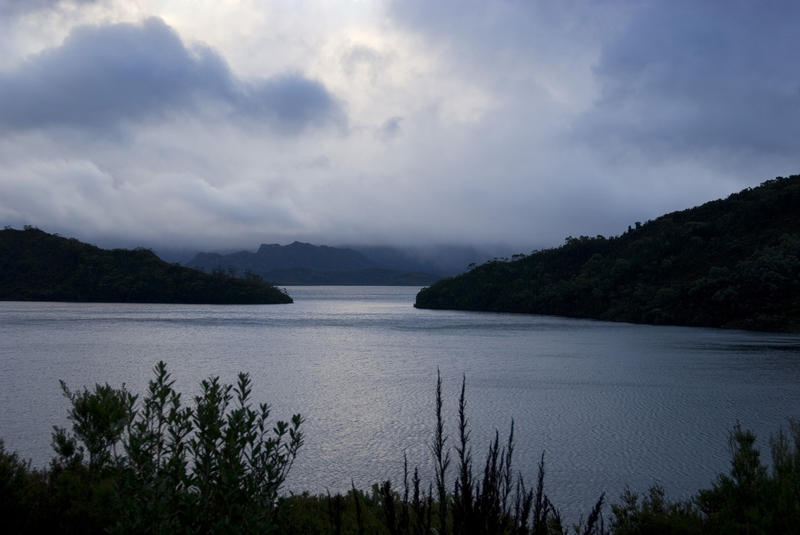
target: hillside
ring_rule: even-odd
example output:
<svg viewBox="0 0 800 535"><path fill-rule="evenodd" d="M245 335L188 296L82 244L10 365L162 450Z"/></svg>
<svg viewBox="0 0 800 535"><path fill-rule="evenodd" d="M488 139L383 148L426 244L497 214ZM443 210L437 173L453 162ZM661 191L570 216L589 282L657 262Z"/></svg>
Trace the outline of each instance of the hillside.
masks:
<svg viewBox="0 0 800 535"><path fill-rule="evenodd" d="M190 268L164 262L149 250L102 249L73 239L68 239L26 226L25 230L7 229L0 231L0 300L53 301L199 303L234 304L258 304L289 303L293 300L282 291L252 275L241 280L222 273L207 274Z"/></svg>
<svg viewBox="0 0 800 535"><path fill-rule="evenodd" d="M645 323L721 327L800 332L800 174L786 178L780 177L701 206L668 214L630 229L619 237L568 237L563 246L507 261L491 261L456 277L443 279L418 293L415 306L421 308L456 309L530 313Z"/></svg>
<svg viewBox="0 0 800 535"><path fill-rule="evenodd" d="M423 285L433 283L437 278L434 274L400 270L385 266L352 249L314 245L295 241L289 245L283 246L276 244L262 244L256 252L242 251L230 254L200 253L187 263L188 266L208 272L215 270L229 270L235 273L253 273L275 284L292 285L356 284L375 285Z"/></svg>

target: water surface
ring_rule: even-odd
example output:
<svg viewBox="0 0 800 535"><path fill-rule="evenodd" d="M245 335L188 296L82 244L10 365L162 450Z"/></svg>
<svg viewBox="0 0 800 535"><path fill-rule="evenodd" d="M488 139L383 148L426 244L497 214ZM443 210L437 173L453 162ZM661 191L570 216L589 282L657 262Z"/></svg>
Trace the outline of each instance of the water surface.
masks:
<svg viewBox="0 0 800 535"><path fill-rule="evenodd" d="M50 459L50 426L64 425L67 403L57 386L60 378L73 387L105 382L142 392L156 360L165 360L184 395L195 395L200 380L214 374L231 383L240 370L252 374L255 400L270 402L275 417L286 418L297 411L306 417L306 442L291 473L289 489L319 492L348 489L351 477L361 488L388 477L400 483L404 452L428 474L437 368L441 369L450 434L454 434L458 389L465 374L474 453L479 462L496 428L504 436L513 417L517 441L515 466L532 483L540 453L546 454L546 491L570 519L587 510L601 491L615 501L626 484L638 491L660 482L671 497L685 497L710 484L717 473L728 469L728 431L737 422L756 431L764 440L791 416L800 416L800 336L675 327L657 327L540 316L413 309L415 287L289 287L294 305L244 306L0 302L0 435L8 446L42 466Z"/></svg>

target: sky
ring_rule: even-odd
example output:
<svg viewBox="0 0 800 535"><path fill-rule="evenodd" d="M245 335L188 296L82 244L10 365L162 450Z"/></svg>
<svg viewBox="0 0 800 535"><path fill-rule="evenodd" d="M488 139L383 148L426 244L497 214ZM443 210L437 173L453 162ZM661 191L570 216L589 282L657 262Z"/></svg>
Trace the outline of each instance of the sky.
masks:
<svg viewBox="0 0 800 535"><path fill-rule="evenodd" d="M298 240L321 244L507 244L522 251L559 245L569 235L619 235L631 224L722 197L775 177L800 173L800 61L797 51L800 3L793 1L350 0L0 0L0 226L32 226L105 246L228 250Z"/></svg>

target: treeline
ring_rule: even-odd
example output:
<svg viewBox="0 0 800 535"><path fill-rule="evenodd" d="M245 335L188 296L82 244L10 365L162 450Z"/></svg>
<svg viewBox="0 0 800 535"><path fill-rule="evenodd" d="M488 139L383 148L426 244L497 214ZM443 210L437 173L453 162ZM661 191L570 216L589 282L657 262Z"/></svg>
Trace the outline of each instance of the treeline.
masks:
<svg viewBox="0 0 800 535"><path fill-rule="evenodd" d="M456 277L442 280L418 293L416 307L532 313L643 323L740 328L800 332L800 175L770 180L757 187L691 209L671 213L631 228L619 237L568 237L564 246L486 263Z"/></svg>
<svg viewBox="0 0 800 535"><path fill-rule="evenodd" d="M287 495L280 490L303 442L301 415L271 424L269 406L250 403L251 385L248 375L240 374L236 385L225 385L216 378L205 380L192 404L184 403L163 363L159 363L142 399L121 388L100 385L74 392L62 383L72 429L54 428L53 443L56 455L47 469L36 469L0 444L0 509L5 533L118 533L189 534L234 533L440 535L451 534L502 535L631 534L800 533L800 422L793 420L771 440L772 468L763 464L752 433L736 426L730 435L731 457L730 473L720 474L711 486L685 501L669 501L658 486L641 496L626 490L606 521L605 496L601 493L594 507L577 524L569 525L545 493L545 467L542 454L536 481L527 483L513 468L515 445L513 420L505 442L496 433L482 461L473 455L464 386L462 382L455 436L449 436L443 417L442 379L437 380L434 433L430 445L435 473L433 482L422 482L417 468L410 470L406 459L404 480L397 487L386 481L367 492L354 488L344 495Z"/></svg>
<svg viewBox="0 0 800 535"><path fill-rule="evenodd" d="M23 230L8 228L0 231L0 300L49 301L247 304L291 303L292 299L284 292L251 273L240 279L222 271L207 274L196 270L165 262L148 249L122 249L105 250L76 240L53 235L32 227L27 227Z"/></svg>

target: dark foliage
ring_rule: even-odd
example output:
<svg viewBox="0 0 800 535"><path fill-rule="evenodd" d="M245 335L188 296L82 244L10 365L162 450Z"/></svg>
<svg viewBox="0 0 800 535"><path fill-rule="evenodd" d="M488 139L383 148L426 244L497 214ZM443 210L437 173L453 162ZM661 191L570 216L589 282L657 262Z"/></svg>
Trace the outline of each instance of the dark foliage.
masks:
<svg viewBox="0 0 800 535"><path fill-rule="evenodd" d="M16 453L6 451L3 441L0 440L0 516L3 520L3 530L7 533L26 533L33 532L35 528L41 525L40 521L41 513L45 510L50 499L48 488L48 474L44 471L32 470L30 462L22 460Z"/></svg>
<svg viewBox="0 0 800 535"><path fill-rule="evenodd" d="M416 307L533 313L643 323L725 327L764 330L800 331L800 175L767 181L757 188L744 190L729 197L640 224L617 237L568 237L560 248L516 256L512 261L497 260L486 263L456 277L441 280L417 294Z"/></svg>
<svg viewBox="0 0 800 535"><path fill-rule="evenodd" d="M782 429L771 439L772 461L771 471L761 462L759 450L755 448L756 435L735 425L730 437L731 466L729 474L720 474L710 489L701 490L693 499L681 502L671 502L665 499L663 489L657 486L650 489L649 494L639 501L639 496L629 490L624 493L619 504L612 505L613 519L613 532L622 535L645 534L698 534L713 533L736 534L800 534L800 422L790 418L788 433Z"/></svg>
<svg viewBox="0 0 800 535"><path fill-rule="evenodd" d="M789 534L800 533L800 422L791 419L788 433L781 429L771 440L773 464L771 472L760 461L753 434L736 426L731 433L731 469L729 474L720 474L711 488L702 490L692 499L674 502L666 499L663 488L655 486L643 497L627 489L618 502L611 505L611 520L607 526L604 520L605 496L601 495L585 519L571 527L565 526L560 514L544 493L544 454L540 459L536 488L527 488L519 475L512 482L513 425L505 445L501 445L497 434L489 447L480 478L474 471L466 414L465 385L462 381L456 451L458 464L452 491L440 499L439 478L446 478L449 459L444 423L441 417L441 378L437 382L435 430L431 446L435 481L425 489L415 468L410 487L406 470L403 494L398 493L389 481L374 486L371 497L353 490L345 496L316 497L305 495L287 498L282 504L294 513L289 523L280 525L288 533L328 534L333 533L376 533L392 535L472 534L493 535L563 535L569 533L592 535L611 533L623 535L771 534L776 533ZM312 522L321 516L329 519L327 523Z"/></svg>
<svg viewBox="0 0 800 535"><path fill-rule="evenodd" d="M264 304L293 302L286 293L264 282L258 276L250 274L241 279L221 271L209 274L163 261L147 249L126 250L122 249L104 250L74 239L68 239L26 226L24 230L7 229L0 231L0 300L52 301L200 303L233 304Z"/></svg>
<svg viewBox="0 0 800 535"><path fill-rule="evenodd" d="M269 406L262 404L255 408L250 405L250 379L241 373L236 386L222 384L216 377L203 381L193 406L184 406L163 363L155 366L155 377L142 401L124 389L101 385L74 393L62 386L71 406L69 413L72 430L55 428L52 441L57 455L48 470L36 471L0 446L0 500L7 533L29 533L238 534L265 533L276 528L279 491L303 441L300 415L269 425Z"/></svg>
<svg viewBox="0 0 800 535"><path fill-rule="evenodd" d="M771 439L772 467L762 464L753 433L736 426L730 435L731 469L690 500L671 502L657 485L642 497L628 489L611 508L611 521L606 527L603 516L605 499L602 494L584 521L568 529L544 491L544 455L540 461L536 486L528 489L521 476L512 474L513 424L503 445L497 432L488 449L481 473L475 473L469 437L464 381L459 399L455 474L451 482L447 475L450 455L442 412L442 378L437 379L436 426L431 444L436 482L423 486L417 468L410 477L406 461L402 493L387 480L367 493L354 487L346 494L280 496L281 486L303 441L300 416L268 426L269 409L266 405L250 406L250 378L242 373L236 385L224 385L215 377L203 382L193 405L185 406L162 362L158 364L147 392L141 400L124 389L100 385L74 392L61 385L70 404L71 430L56 428L52 436L56 455L48 469L38 471L0 444L0 507L4 533L185 533L190 534L235 533L430 535L435 534L505 535L698 534L800 534L800 421L790 420L788 431L781 430Z"/></svg>

